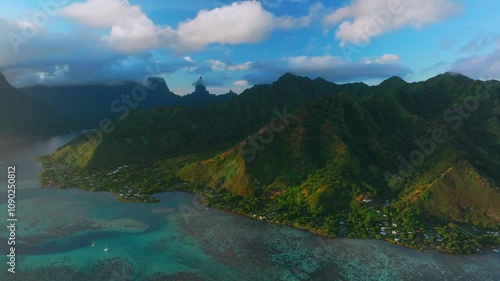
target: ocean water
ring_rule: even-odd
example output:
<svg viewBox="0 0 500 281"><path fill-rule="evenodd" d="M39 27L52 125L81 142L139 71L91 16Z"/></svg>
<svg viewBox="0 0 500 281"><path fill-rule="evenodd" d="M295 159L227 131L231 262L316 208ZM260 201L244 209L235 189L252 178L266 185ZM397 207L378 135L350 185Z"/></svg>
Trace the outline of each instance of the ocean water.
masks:
<svg viewBox="0 0 500 281"><path fill-rule="evenodd" d="M61 136L48 139L0 147L0 220L5 226L0 226L0 280L182 280L482 280L500 280L500 254L491 252L468 256L443 254L432 252L424 253L379 241L323 238L307 232L283 226L258 221L200 205L197 198L191 194L178 192L166 193L156 195L162 202L155 204L141 204L121 202L106 192L86 192L75 188L62 190L39 188L37 179L41 169L33 160L33 156L50 153L73 137ZM7 272L7 231L6 176L9 163L17 166L17 185L16 274ZM109 251L103 251L106 244Z"/></svg>

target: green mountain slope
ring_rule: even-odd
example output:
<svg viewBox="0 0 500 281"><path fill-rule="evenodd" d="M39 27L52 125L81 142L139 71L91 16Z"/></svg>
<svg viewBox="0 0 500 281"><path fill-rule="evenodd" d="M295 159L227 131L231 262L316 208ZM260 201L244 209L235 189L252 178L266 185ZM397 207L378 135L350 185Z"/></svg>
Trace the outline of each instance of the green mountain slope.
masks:
<svg viewBox="0 0 500 281"><path fill-rule="evenodd" d="M256 86L228 102L202 108L176 108L160 109L150 112L133 112L129 118L115 124L112 132L89 141L83 137L52 155L42 158L46 171L42 178L43 182L87 187L121 193L120 185L130 185L114 173L129 175L141 194L149 194L163 190L180 189L203 192L209 205L288 224L304 227L324 234L379 238L392 237L393 241L412 247L427 245L449 252L470 252L479 240L461 232L438 243L414 234L424 232L458 231L456 227L447 223L472 224L491 229L500 229L500 190L500 122L500 83L496 81L480 82L455 74L443 74L423 82L407 83L395 76L374 87L358 84L337 85L321 79L310 79L286 74L273 84ZM389 237L380 227L387 224L397 225ZM106 172L108 176L106 184L100 180ZM123 171L118 166L131 165Z"/></svg>
<svg viewBox="0 0 500 281"><path fill-rule="evenodd" d="M157 107L178 106L203 106L228 101L237 95L233 92L220 95L211 94L206 90L200 95L195 91L192 95L180 96L170 91L164 79L159 77L149 77L146 85L133 82L124 82L120 84L111 86L105 85L84 85L62 86L37 86L18 90L33 100L42 103L47 104L58 118L58 126L68 131L82 129L95 128L104 118L113 120L126 118L131 110L150 110Z"/></svg>
<svg viewBox="0 0 500 281"><path fill-rule="evenodd" d="M155 160L222 147L229 147L249 135L273 118L278 118L306 105L319 97L338 94L343 91L348 91L352 88L357 90L359 94L368 91L370 87L353 84L337 85L321 79L313 80L286 74L272 85L262 85L253 87L227 102L204 107L187 108L183 107L157 108L151 111L132 111L129 116L113 125L110 129L110 134L106 130L100 133L105 138L85 136L81 140L89 140L93 142L100 142L93 155L95 161L86 162L80 169L95 169L112 168L127 162L149 163ZM66 164L72 165L71 161Z"/></svg>
<svg viewBox="0 0 500 281"><path fill-rule="evenodd" d="M450 139L441 144L435 142L432 154L424 158L418 166L411 167L412 171L397 172L399 155L412 155L416 147L415 141L432 132L434 124L420 117L409 113L395 103L393 97L370 97L360 100L346 94L322 100L312 106L298 112L295 117L283 131L273 134L273 140L270 144L258 143L259 138L268 138L270 130L267 126L235 147L211 159L188 165L181 170L180 175L186 181L207 183L215 190L225 189L244 198L257 197L275 204L277 195L288 197L287 193L300 191L295 199L303 204L294 206L303 211L286 218L290 220L306 216L322 216L335 214L368 194L376 197L397 199L403 206L414 208L417 212L422 211L424 216L448 219L459 222L470 222L488 225L498 224L498 209L494 205L500 203L500 194L486 178L489 170L499 169L498 165L484 171L470 163L476 159L474 151L465 150L462 144L465 140L472 142L465 136L456 139L452 128L443 127L443 136L448 135ZM389 184L385 182L385 175L389 175ZM431 146L425 145L430 151Z"/></svg>

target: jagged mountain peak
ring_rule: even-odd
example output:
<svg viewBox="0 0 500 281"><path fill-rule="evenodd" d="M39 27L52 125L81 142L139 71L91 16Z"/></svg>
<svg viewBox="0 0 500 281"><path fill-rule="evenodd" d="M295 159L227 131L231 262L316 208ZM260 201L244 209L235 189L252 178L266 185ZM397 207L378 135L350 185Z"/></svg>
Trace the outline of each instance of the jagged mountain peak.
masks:
<svg viewBox="0 0 500 281"><path fill-rule="evenodd" d="M159 77L149 77L148 80L148 84L151 85L155 86L156 85L155 89L159 88L159 89L164 91L167 93L171 93L171 92L166 82L163 78Z"/></svg>
<svg viewBox="0 0 500 281"><path fill-rule="evenodd" d="M205 82L204 84L203 79L201 75L195 85L195 92L194 90L193 94L200 95L208 95L209 93L206 89Z"/></svg>
<svg viewBox="0 0 500 281"><path fill-rule="evenodd" d="M396 83L401 84L407 84L407 82L405 80L398 76L393 76L383 81L381 84L388 83L392 84Z"/></svg>

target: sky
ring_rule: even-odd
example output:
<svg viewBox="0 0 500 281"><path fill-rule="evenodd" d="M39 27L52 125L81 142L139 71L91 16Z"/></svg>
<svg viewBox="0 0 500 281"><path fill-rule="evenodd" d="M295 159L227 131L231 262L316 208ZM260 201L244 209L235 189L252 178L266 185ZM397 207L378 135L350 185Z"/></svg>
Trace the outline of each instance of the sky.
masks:
<svg viewBox="0 0 500 281"><path fill-rule="evenodd" d="M256 84L271 83L287 72L314 78L319 77L338 83L361 81L372 85L396 75L410 82L423 80L448 71L459 72L472 78L484 80L500 79L500 1L444 0L351 0L339 1L287 0L237 1L225 0L171 0L167 1L147 0L28 0L20 1L0 0L0 70L15 87L27 87L35 85L114 84L129 81L144 83L149 76L163 77L172 91L181 95L193 92L193 84L202 75L210 93L222 94L232 90L238 93Z"/></svg>

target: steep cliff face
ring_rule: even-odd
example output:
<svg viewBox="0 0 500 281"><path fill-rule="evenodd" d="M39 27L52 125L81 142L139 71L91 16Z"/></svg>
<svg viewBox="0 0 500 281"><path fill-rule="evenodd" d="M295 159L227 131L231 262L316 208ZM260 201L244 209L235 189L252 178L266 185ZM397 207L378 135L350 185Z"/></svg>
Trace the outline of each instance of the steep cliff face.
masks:
<svg viewBox="0 0 500 281"><path fill-rule="evenodd" d="M58 126L67 130L98 128L100 123L104 119L116 120L126 118L133 110L150 110L157 108L180 106L190 107L197 106L203 106L228 101L233 98L236 94L215 95L209 94L205 86L198 86L198 92L185 96L179 96L172 92L163 78L159 77L149 77L145 85L127 81L117 85L82 85L60 86L38 86L20 89L22 93L36 101L47 104L58 118Z"/></svg>
<svg viewBox="0 0 500 281"><path fill-rule="evenodd" d="M202 78L201 75L195 86L195 92L192 94L201 95L207 95L210 93L206 90L206 86L205 86Z"/></svg>
<svg viewBox="0 0 500 281"><path fill-rule="evenodd" d="M3 74L0 73L0 137L8 138L17 137L33 137L41 135L49 135L55 132L52 127L55 121L52 111L43 103L36 102L21 93L16 89L12 87Z"/></svg>

